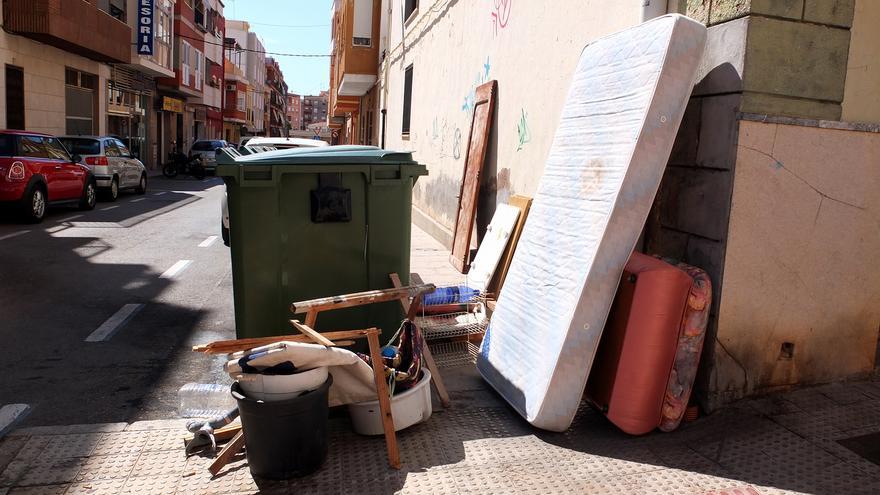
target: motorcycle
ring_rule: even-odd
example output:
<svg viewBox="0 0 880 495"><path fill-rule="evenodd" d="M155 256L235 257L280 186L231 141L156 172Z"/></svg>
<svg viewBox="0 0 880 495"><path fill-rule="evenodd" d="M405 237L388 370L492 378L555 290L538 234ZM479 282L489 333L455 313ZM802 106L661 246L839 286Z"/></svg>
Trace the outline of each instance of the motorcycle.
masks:
<svg viewBox="0 0 880 495"><path fill-rule="evenodd" d="M190 175L199 180L205 178L206 172L199 155L190 156L178 151L169 154L169 162L163 165L163 176L170 178L174 178L179 174Z"/></svg>

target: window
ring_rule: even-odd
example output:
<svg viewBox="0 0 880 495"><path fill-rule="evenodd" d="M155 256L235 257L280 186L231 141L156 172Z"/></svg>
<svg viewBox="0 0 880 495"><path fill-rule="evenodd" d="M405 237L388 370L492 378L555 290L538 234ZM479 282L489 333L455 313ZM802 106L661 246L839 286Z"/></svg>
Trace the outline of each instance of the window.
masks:
<svg viewBox="0 0 880 495"><path fill-rule="evenodd" d="M191 49L191 45L185 41L181 41L181 55L180 59L181 73L181 83L186 86L190 86L190 65Z"/></svg>
<svg viewBox="0 0 880 495"><path fill-rule="evenodd" d="M409 20L413 13L417 11L418 7L418 0L404 0L404 18L405 22Z"/></svg>
<svg viewBox="0 0 880 495"><path fill-rule="evenodd" d="M55 138L44 138L44 144L48 154L49 158L58 160L71 161L71 159L66 150L60 142Z"/></svg>
<svg viewBox="0 0 880 495"><path fill-rule="evenodd" d="M413 73L413 66L411 65L405 69L404 80L404 84L402 130L403 134L408 135L410 131L411 108Z"/></svg>
<svg viewBox="0 0 880 495"><path fill-rule="evenodd" d="M371 45L373 17L372 19L373 9L373 0L355 0L354 6L353 23L353 45L356 46L370 47Z"/></svg>
<svg viewBox="0 0 880 495"><path fill-rule="evenodd" d="M24 157L39 158L48 158L48 155L46 151L45 146L41 137L33 136L21 136L19 144L20 151L20 155Z"/></svg>
<svg viewBox="0 0 880 495"><path fill-rule="evenodd" d="M172 15L173 3L169 0L157 0L155 3L155 34L154 41L155 45L153 59L160 65L167 68L172 68L171 60L172 32Z"/></svg>
<svg viewBox="0 0 880 495"><path fill-rule="evenodd" d="M121 157L129 157L132 155L131 154L128 148L119 140L114 138L114 142L118 148Z"/></svg>
<svg viewBox="0 0 880 495"><path fill-rule="evenodd" d="M116 143L112 139L104 140L104 154L108 157L117 157L121 156L120 151L117 147Z"/></svg>
<svg viewBox="0 0 880 495"><path fill-rule="evenodd" d="M203 68L204 62L204 57L203 53L193 48L194 73L195 79L195 89L200 90L202 89L204 80Z"/></svg>
<svg viewBox="0 0 880 495"><path fill-rule="evenodd" d="M205 16L205 8L204 4L202 0L195 0L194 11L194 18L196 25L204 29L206 25Z"/></svg>
<svg viewBox="0 0 880 495"><path fill-rule="evenodd" d="M237 107L236 107L238 111L244 112L246 107L246 96L244 92L238 92L237 95Z"/></svg>
<svg viewBox="0 0 880 495"><path fill-rule="evenodd" d="M6 128L12 129L25 130L24 92L23 69L15 66L6 65L5 75L6 79Z"/></svg>
<svg viewBox="0 0 880 495"><path fill-rule="evenodd" d="M92 139L62 138L62 143L70 153L82 155L96 155L100 154L100 145L99 141Z"/></svg>
<svg viewBox="0 0 880 495"><path fill-rule="evenodd" d="M65 72L65 100L66 134L75 135L93 134L95 130L95 123L97 76L79 71L75 69L67 68Z"/></svg>
<svg viewBox="0 0 880 495"><path fill-rule="evenodd" d="M16 149L15 142L16 144L16 139L14 135L4 134L0 134L0 156L7 157L11 157L16 155L15 149Z"/></svg>

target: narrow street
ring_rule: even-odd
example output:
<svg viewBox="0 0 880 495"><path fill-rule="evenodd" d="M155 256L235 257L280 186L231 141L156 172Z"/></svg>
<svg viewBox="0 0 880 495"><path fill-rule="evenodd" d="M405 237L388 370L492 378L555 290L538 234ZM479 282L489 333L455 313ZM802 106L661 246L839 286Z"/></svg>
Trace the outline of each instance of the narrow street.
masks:
<svg viewBox="0 0 880 495"><path fill-rule="evenodd" d="M220 196L225 192L221 179L212 177L202 180L152 178L146 195L124 194L115 202L99 202L95 210L83 212L67 207L52 208L43 224L25 225L10 217L0 219L0 316L0 341L5 356L0 365L0 403L26 403L30 409L22 425L46 425L128 421L176 417L177 389L186 382L224 380L207 356L187 351L192 343L232 337L234 333L231 273L228 250L219 237Z"/></svg>

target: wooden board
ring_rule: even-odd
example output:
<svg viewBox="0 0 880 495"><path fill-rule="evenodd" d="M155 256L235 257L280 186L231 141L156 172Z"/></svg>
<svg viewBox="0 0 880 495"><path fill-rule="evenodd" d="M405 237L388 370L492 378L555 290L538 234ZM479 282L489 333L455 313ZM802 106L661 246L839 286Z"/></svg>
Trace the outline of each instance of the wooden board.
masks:
<svg viewBox="0 0 880 495"><path fill-rule="evenodd" d="M494 79L476 87L474 105L463 176L459 197L459 204L450 259L451 264L461 273L467 273L470 265L470 247L477 207L482 171L487 150L494 106L494 99L497 83Z"/></svg>
<svg viewBox="0 0 880 495"><path fill-rule="evenodd" d="M513 258L514 253L528 215L532 201L529 197L514 195L509 198L508 204L517 208L520 210L520 214L515 225L509 241L491 281L487 287L487 292L495 294L496 300L501 289Z"/></svg>
<svg viewBox="0 0 880 495"><path fill-rule="evenodd" d="M505 204L499 204L489 225L468 273L466 285L473 289L479 290L481 294L485 294L495 272L499 262L509 243L510 238L516 225L520 212L519 208Z"/></svg>

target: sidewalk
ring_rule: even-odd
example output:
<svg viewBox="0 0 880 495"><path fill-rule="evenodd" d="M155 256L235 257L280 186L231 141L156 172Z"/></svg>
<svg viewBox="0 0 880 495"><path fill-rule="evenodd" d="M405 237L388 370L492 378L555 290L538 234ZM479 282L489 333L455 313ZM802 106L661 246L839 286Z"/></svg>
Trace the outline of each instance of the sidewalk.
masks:
<svg viewBox="0 0 880 495"><path fill-rule="evenodd" d="M880 467L843 446L837 441L880 432L880 381L874 380L810 388L764 398L740 401L717 413L684 425L676 432L633 437L621 433L596 412L583 404L570 430L560 434L538 431L526 423L487 387L471 365L443 370L454 405L446 411L436 404L431 420L398 433L403 469L396 471L387 467L383 437L363 437L353 433L344 410L331 416L329 456L324 467L312 476L287 482L253 481L243 454L212 480L207 470L211 458L183 456L183 420L174 420L20 429L0 441L0 495L50 493L238 494L245 493L349 494L424 493L453 494L479 493L740 494L822 493L833 494L880 494ZM426 280L440 284L460 281L463 276L442 266L447 251L414 226L412 268Z"/></svg>

